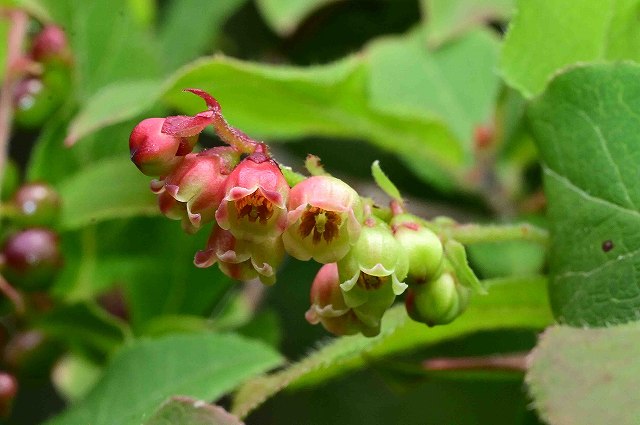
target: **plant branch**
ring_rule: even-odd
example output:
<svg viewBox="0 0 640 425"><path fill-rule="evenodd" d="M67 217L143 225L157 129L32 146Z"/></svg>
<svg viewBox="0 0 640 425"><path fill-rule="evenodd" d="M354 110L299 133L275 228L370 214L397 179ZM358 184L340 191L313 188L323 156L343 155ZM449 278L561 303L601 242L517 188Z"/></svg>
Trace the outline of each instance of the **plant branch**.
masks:
<svg viewBox="0 0 640 425"><path fill-rule="evenodd" d="M436 222L424 222L427 226L437 233L458 241L465 245L477 243L517 241L528 241L546 245L549 243L549 234L547 230L527 223L518 224L498 225L462 224L452 222L440 223Z"/></svg>
<svg viewBox="0 0 640 425"><path fill-rule="evenodd" d="M473 370L499 370L525 372L527 368L527 357L528 353L516 353L512 354L475 357L447 358L436 358L428 359L422 362L423 368L430 371L450 371Z"/></svg>
<svg viewBox="0 0 640 425"><path fill-rule="evenodd" d="M0 274L0 293L4 294L14 305L17 314L20 315L24 314L25 310L25 303L23 298L21 294Z"/></svg>
<svg viewBox="0 0 640 425"><path fill-rule="evenodd" d="M11 124L13 117L13 111L12 98L16 81L15 65L19 62L22 56L22 46L27 33L28 17L26 13L18 9L5 10L3 14L11 21L8 37L8 41L6 61L4 78L0 90L0 195L8 152L8 147L11 130Z"/></svg>

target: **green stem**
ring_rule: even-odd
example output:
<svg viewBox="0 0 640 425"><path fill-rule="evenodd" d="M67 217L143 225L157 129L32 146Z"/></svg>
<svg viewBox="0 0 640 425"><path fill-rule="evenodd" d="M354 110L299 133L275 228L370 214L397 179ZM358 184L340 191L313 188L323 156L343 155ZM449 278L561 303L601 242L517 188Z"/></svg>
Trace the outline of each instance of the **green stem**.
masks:
<svg viewBox="0 0 640 425"><path fill-rule="evenodd" d="M6 204L0 204L0 218L11 218L15 217L18 213L18 211L14 205L5 203Z"/></svg>

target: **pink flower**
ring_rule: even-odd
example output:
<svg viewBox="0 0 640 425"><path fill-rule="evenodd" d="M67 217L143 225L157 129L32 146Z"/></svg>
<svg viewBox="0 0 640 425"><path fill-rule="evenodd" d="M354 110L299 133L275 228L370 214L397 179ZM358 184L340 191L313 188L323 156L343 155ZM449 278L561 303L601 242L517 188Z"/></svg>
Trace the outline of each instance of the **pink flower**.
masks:
<svg viewBox="0 0 640 425"><path fill-rule="evenodd" d="M379 327L371 327L362 322L351 308L346 305L339 283L338 269L336 263L330 263L321 267L313 281L311 289L311 306L305 315L306 320L312 324L321 323L325 329L335 335L352 335L360 332L367 336L376 336L379 332Z"/></svg>
<svg viewBox="0 0 640 425"><path fill-rule="evenodd" d="M257 277L265 284L275 284L277 268L284 258L284 249L280 238L264 241L258 245L254 245L248 241L236 239L229 231L216 226L212 232L207 244L207 248L195 254L194 263L197 267L205 268L217 263L221 271L230 277L237 280L249 280Z"/></svg>
<svg viewBox="0 0 640 425"><path fill-rule="evenodd" d="M164 190L176 200L186 205L187 218L196 229L202 225L213 220L217 209L224 195L224 187L230 171L215 149L196 154L187 154L179 165L169 174L164 178Z"/></svg>
<svg viewBox="0 0 640 425"><path fill-rule="evenodd" d="M289 254L298 259L305 261L311 258L322 263L336 262L345 256L352 246L358 239L360 232L360 221L362 217L362 204L359 196L352 188L342 181L336 178L328 176L312 176L293 187L289 199L288 225L283 237L286 250Z"/></svg>
<svg viewBox="0 0 640 425"><path fill-rule="evenodd" d="M286 225L286 203L289 193L289 187L277 164L265 154L259 152L253 154L242 161L229 176L227 181L225 196L217 211L215 216L220 227L230 231L236 238L256 242L272 239L281 235Z"/></svg>
<svg viewBox="0 0 640 425"><path fill-rule="evenodd" d="M163 176L172 171L181 161L180 155L184 155L192 150L197 140L197 136L184 137L180 137L164 134L162 130L165 118L150 118L142 121L134 128L130 136L129 144L131 159L143 174L150 176Z"/></svg>

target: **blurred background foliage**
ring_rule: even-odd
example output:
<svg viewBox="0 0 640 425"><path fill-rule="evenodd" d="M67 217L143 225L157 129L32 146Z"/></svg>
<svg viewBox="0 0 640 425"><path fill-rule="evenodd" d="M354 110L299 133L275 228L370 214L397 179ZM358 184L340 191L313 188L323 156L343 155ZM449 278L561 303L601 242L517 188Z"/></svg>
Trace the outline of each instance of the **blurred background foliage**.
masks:
<svg viewBox="0 0 640 425"><path fill-rule="evenodd" d="M130 162L126 146L130 129L143 117L200 112L202 101L180 91L189 86L209 91L218 99L229 122L256 138L272 143L276 159L300 171L307 152L319 155L329 172L344 178L361 192L386 201L371 184L370 163L377 159L408 199L410 210L430 219L443 214L464 222L511 222L525 220L544 225L540 170L532 138L524 124L524 96L503 83L498 72L503 35L515 7L511 0L337 1L331 0L2 0L1 7L21 7L32 15L31 33L48 21L62 26L69 37L73 59L68 84L52 95L61 100L37 127L16 126L10 145L11 164L5 172L3 198L10 196L14 172L26 180L44 180L55 186L64 202L58 227L66 263L50 289L56 308L30 318L28 326L43 333L48 351L42 355L40 373L20 375L21 386L9 424L34 424L56 415L68 404L72 408L49 424L136 424L148 417L169 395L185 395L217 403L244 413L280 387L254 380L241 389L234 403L227 394L249 378L281 365L302 359L315 347L323 347L280 385L295 381L291 390L281 391L245 419L247 424L326 424L330 423L407 424L539 424L525 393L522 372L431 372L420 366L423 359L527 352L536 344L536 332L551 322L543 278L524 278L544 271L544 248L529 241L469 246L471 265L482 279L499 279L485 300L472 300L472 308L453 324L433 329L409 323L395 309L382 336L372 341L357 337L330 340L323 328L310 326L303 318L309 303L309 286L319 265L288 260L279 273L278 284L266 290L232 282L214 268L202 270L193 267L193 254L206 245L206 230L192 237L183 233L178 223L160 217L146 179ZM220 143L211 133L200 140L205 148ZM0 48L6 44L7 22L1 21ZM500 278L512 276L517 283L501 283Z"/></svg>

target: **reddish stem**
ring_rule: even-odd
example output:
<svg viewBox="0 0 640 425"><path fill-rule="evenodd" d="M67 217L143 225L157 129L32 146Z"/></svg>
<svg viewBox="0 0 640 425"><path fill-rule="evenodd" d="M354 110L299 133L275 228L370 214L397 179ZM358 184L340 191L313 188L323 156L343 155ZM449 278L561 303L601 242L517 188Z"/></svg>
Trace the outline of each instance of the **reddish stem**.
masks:
<svg viewBox="0 0 640 425"><path fill-rule="evenodd" d="M0 90L0 191L1 193L2 184L8 151L8 146L11 130L11 125L13 117L13 98L14 88L19 75L15 71L22 58L22 47L27 33L28 17L26 13L18 9L5 10L3 15L10 19L11 25L9 30L5 70L4 78Z"/></svg>
<svg viewBox="0 0 640 425"><path fill-rule="evenodd" d="M471 370L503 370L524 372L527 368L527 357L528 353L515 353L515 354L478 357L446 358L436 358L425 360L422 364L423 368L432 371L448 371Z"/></svg>
<svg viewBox="0 0 640 425"><path fill-rule="evenodd" d="M25 313L25 303L23 298L21 294L0 274L0 293L4 294L14 305L17 314L21 315Z"/></svg>

